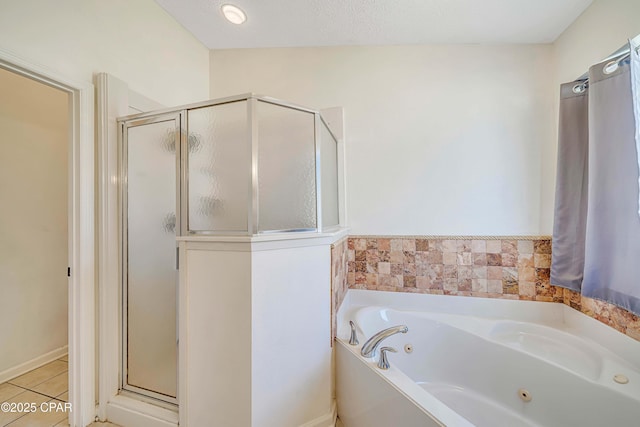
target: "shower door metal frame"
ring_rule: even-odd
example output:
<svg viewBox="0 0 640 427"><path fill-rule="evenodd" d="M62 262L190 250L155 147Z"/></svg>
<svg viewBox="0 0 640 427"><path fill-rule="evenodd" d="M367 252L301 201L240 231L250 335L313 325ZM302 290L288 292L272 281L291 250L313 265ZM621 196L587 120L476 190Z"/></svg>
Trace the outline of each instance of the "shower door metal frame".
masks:
<svg viewBox="0 0 640 427"><path fill-rule="evenodd" d="M128 212L127 197L128 186L127 177L127 128L169 121L176 121L176 237L193 236L252 236L264 234L292 232L299 233L321 233L338 229L343 226L342 220L343 202L342 187L338 186L337 200L339 224L323 230L322 215L322 189L321 126L325 126L336 144L338 182L340 182L340 159L339 140L319 111L273 98L249 93L170 108L123 116L118 118L118 152L119 168L118 175L120 183L118 194L119 201L120 249L120 298L121 322L120 377L119 392L126 394L132 393L138 397L175 408L179 401L180 379L179 377L175 398L127 384L127 257L127 216ZM251 159L250 177L247 192L247 231L189 231L188 180L188 110L216 106L245 100L247 104L247 127L246 132ZM259 190L258 186L259 172L258 160L259 156L258 101L297 111L313 114L314 133L315 187L316 223L314 228L273 230L259 231ZM178 364L176 373L178 373L180 354L177 354ZM179 302L177 298L175 303L179 308ZM179 334L179 324L175 332ZM179 245L176 239L176 250ZM177 312L176 323L179 317Z"/></svg>
<svg viewBox="0 0 640 427"><path fill-rule="evenodd" d="M317 191L319 192L318 199L318 220L321 227L318 228L319 232L333 232L343 227L342 218L343 205L340 182L341 177L340 160L340 149L339 140L329 125L320 112L317 112L315 118L316 134L316 160L317 164L316 179L319 184ZM322 172L320 169L322 164L321 155L321 126L325 126L336 146L336 179L337 183L336 194L336 200L338 212L338 224L330 226L325 229L322 223L322 203L321 184Z"/></svg>
<svg viewBox="0 0 640 427"><path fill-rule="evenodd" d="M321 184L321 160L320 127L324 124L338 146L339 140L336 136L319 111L275 98L249 93L226 97L165 109L130 115L119 118L119 121L126 122L135 120L150 119L164 115L181 114L181 124L182 178L180 183L183 198L180 212L182 217L180 232L180 236L222 236L237 235L251 236L265 234L291 232L322 233L328 231L334 231L343 226L341 212L344 207L340 187L338 190L339 224L331 227L327 230L323 229L322 219ZM225 104L239 101L247 101L247 136L251 154L250 184L247 195L247 228L246 232L238 231L189 231L189 216L187 200L188 188L188 117L188 110ZM316 228L271 230L259 231L259 192L258 185L259 173L258 166L259 144L257 106L258 101L298 111L314 114L314 148L316 189ZM337 164L335 169L341 174Z"/></svg>
<svg viewBox="0 0 640 427"><path fill-rule="evenodd" d="M321 182L319 178L321 169L320 161L319 124L320 113L318 111L269 97L261 96L251 95L246 99L251 100L250 105L250 115L248 118L249 126L251 130L250 137L250 143L252 156L251 165L252 163L251 180L252 186L250 190L249 205L249 212L252 216L251 223L252 227L248 227L248 235L300 232L321 232L322 228L321 202L320 195ZM315 187L316 195L316 228L311 228L278 229L259 231L259 146L260 138L258 128L258 120L257 107L259 102L261 102L297 111L313 114L314 126L314 175L316 183ZM188 234L199 234L201 233L190 233Z"/></svg>
<svg viewBox="0 0 640 427"><path fill-rule="evenodd" d="M180 236L183 228L182 222L182 208L185 204L182 198L184 194L182 190L183 175L184 127L184 116L183 111L175 111L159 114L154 114L149 117L135 118L119 118L118 147L120 187L119 192L120 231L121 243L120 247L121 275L121 317L121 336L120 391L135 393L139 396L149 398L175 407L179 400L179 382L176 383L176 398L128 384L128 370L127 366L128 354L128 303L127 299L128 289L128 132L128 128L173 121L176 129L175 142L176 154L176 203L175 212L176 220L175 229L176 237ZM176 283L176 375L177 381L179 363L178 342L178 334L179 328L177 311L178 303L178 283ZM176 271L178 268L178 244L176 240Z"/></svg>

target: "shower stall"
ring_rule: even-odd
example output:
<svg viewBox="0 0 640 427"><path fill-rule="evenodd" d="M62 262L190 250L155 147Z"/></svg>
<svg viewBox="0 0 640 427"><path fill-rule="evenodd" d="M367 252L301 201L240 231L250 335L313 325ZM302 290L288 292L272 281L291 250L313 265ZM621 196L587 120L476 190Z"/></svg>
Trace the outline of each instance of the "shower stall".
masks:
<svg viewBox="0 0 640 427"><path fill-rule="evenodd" d="M163 405L178 404L178 326L177 305L179 265L177 240L181 237L208 239L239 237L250 239L254 236L278 233L306 233L316 235L338 229L341 225L341 190L339 182L339 157L338 140L326 121L318 111L268 97L247 94L119 118L120 133L121 279L122 311L121 391L146 396Z"/></svg>

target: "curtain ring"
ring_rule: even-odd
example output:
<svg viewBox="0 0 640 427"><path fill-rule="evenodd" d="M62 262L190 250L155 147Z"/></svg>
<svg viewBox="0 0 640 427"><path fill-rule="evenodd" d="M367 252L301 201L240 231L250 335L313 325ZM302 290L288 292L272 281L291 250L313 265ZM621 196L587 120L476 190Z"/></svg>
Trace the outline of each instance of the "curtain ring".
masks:
<svg viewBox="0 0 640 427"><path fill-rule="evenodd" d="M613 73L618 69L619 65L620 59L616 60L611 61L604 66L603 70L604 74L608 75Z"/></svg>
<svg viewBox="0 0 640 427"><path fill-rule="evenodd" d="M577 94L581 94L585 92L586 88L586 84L584 83L583 83L575 85L572 89L572 91Z"/></svg>

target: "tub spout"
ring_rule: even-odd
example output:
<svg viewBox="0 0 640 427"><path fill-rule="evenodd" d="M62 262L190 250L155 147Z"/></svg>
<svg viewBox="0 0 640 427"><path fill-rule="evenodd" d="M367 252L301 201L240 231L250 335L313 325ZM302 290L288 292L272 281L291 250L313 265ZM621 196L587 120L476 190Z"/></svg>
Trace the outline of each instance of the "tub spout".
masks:
<svg viewBox="0 0 640 427"><path fill-rule="evenodd" d="M361 351L361 355L366 358L375 357L377 349L383 340L389 337L398 333L407 333L409 328L405 325L399 325L392 327L380 331L367 340L363 346Z"/></svg>

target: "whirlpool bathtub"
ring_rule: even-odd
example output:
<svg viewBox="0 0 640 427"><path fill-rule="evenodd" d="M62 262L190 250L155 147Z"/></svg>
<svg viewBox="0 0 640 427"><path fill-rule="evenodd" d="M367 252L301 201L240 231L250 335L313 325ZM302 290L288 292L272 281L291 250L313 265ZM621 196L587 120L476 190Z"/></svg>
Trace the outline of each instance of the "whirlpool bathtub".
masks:
<svg viewBox="0 0 640 427"><path fill-rule="evenodd" d="M338 314L339 328L336 356L336 392L339 416L346 427L480 426L494 427L535 426L640 426L640 343L562 304L350 290ZM387 353L391 368L383 371L376 366L376 360L363 358L360 354L361 345L376 332L395 325L408 325L408 333L390 336L382 344L396 349L398 353ZM350 319L356 324L360 345L348 345Z"/></svg>

